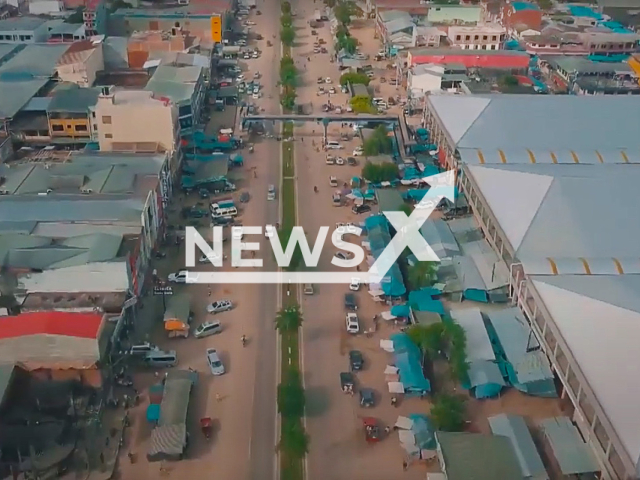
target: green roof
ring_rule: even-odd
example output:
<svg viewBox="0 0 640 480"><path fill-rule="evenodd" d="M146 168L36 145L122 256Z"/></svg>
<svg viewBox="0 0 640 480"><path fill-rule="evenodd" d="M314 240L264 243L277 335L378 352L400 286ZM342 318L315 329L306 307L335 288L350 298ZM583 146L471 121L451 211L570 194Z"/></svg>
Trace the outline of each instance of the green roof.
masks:
<svg viewBox="0 0 640 480"><path fill-rule="evenodd" d="M389 211L399 211L401 206L404 205L404 200L402 196L398 190L394 189L376 189L375 192L380 212Z"/></svg>
<svg viewBox="0 0 640 480"><path fill-rule="evenodd" d="M78 87L72 88L61 89L56 92L48 106L47 111L52 112L79 113L86 113L90 107L94 106L97 102L100 92L100 88L83 88Z"/></svg>
<svg viewBox="0 0 640 480"><path fill-rule="evenodd" d="M510 441L507 437L472 433L448 432L435 432L444 463L444 468L448 480L522 480L523 478L517 457Z"/></svg>

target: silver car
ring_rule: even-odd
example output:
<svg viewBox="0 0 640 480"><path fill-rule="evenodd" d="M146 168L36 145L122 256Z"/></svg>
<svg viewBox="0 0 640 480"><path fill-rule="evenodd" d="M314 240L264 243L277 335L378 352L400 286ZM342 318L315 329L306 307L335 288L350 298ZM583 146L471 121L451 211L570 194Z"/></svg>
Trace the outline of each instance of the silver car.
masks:
<svg viewBox="0 0 640 480"><path fill-rule="evenodd" d="M212 303L207 306L207 313L214 314L224 312L232 309L233 307L232 302L228 300L220 300Z"/></svg>
<svg viewBox="0 0 640 480"><path fill-rule="evenodd" d="M208 348L206 352L207 352L207 362L210 368L212 375L217 376L223 375L225 373L225 369L223 364L218 354L216 349L212 348Z"/></svg>
<svg viewBox="0 0 640 480"><path fill-rule="evenodd" d="M222 329L220 322L216 321L207 321L198 326L195 331L195 338L203 338L212 335L220 333Z"/></svg>

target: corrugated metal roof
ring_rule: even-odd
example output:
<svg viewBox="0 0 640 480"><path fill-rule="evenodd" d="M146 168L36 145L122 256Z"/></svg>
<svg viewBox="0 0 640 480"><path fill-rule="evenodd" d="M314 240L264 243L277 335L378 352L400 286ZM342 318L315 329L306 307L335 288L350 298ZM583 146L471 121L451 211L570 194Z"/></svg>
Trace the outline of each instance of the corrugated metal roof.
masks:
<svg viewBox="0 0 640 480"><path fill-rule="evenodd" d="M404 204L404 200L401 194L398 190L394 189L376 189L375 194L380 212L389 211L398 211Z"/></svg>
<svg viewBox="0 0 640 480"><path fill-rule="evenodd" d="M0 339L6 339L37 334L56 335L96 339L103 321L103 314L52 311L50 312L42 312L24 313L16 316L0 317Z"/></svg>
<svg viewBox="0 0 640 480"><path fill-rule="evenodd" d="M640 98L632 96L566 96L512 95L471 96L455 96L441 95L428 97L427 101L431 108L441 120L446 130L458 148L474 148L482 150L539 149L541 145L552 151L612 151L618 149L638 150L640 143L637 134L640 129ZM625 118L624 122L610 122L611 118Z"/></svg>
<svg viewBox="0 0 640 480"><path fill-rule="evenodd" d="M600 471L590 449L582 439L577 429L567 417L555 417L541 421L540 425L547 439L564 475L573 475L585 473L591 473Z"/></svg>
<svg viewBox="0 0 640 480"><path fill-rule="evenodd" d="M607 164L640 163L640 150L636 149L632 150L622 149L585 151L581 150L572 150L554 151L538 149L527 149L523 148L517 149L484 150L467 148L459 148L461 162L472 165L511 164L594 164Z"/></svg>
<svg viewBox="0 0 640 480"><path fill-rule="evenodd" d="M77 113L88 113L89 108L96 105L100 92L100 88L78 88L63 89L56 92L48 106L47 111L52 112Z"/></svg>
<svg viewBox="0 0 640 480"><path fill-rule="evenodd" d="M629 206L640 203L640 193L637 188L640 181L640 170L622 165L556 166L523 165L464 166L465 174L472 178L516 253L516 257L524 262L541 260L546 258L559 259L587 259L640 258L640 223L629 221ZM612 261L603 264L609 271L612 267ZM563 232L554 236L553 232Z"/></svg>
<svg viewBox="0 0 640 480"><path fill-rule="evenodd" d="M455 309L450 312L452 318L465 330L467 342L466 349L467 358L469 362L479 361L483 360L490 361L495 361L495 354L480 311L478 308L468 308L464 309Z"/></svg>
<svg viewBox="0 0 640 480"><path fill-rule="evenodd" d="M446 222L441 219L427 219L420 229L421 234L430 247L434 250L434 252L440 259L454 256L460 254L460 248L451 230Z"/></svg>
<svg viewBox="0 0 640 480"><path fill-rule="evenodd" d="M33 97L20 111L27 112L46 112L48 107L52 101L52 97Z"/></svg>
<svg viewBox="0 0 640 480"><path fill-rule="evenodd" d="M494 435L500 435L508 438L518 458L523 477L533 480L547 480L549 477L537 449L530 432L523 417L518 415L500 414L488 418L488 420L491 430Z"/></svg>
<svg viewBox="0 0 640 480"><path fill-rule="evenodd" d="M391 35L391 34L407 29L415 27L415 25L410 17L408 18L397 18L388 22L383 25L386 30L387 34Z"/></svg>
<svg viewBox="0 0 640 480"><path fill-rule="evenodd" d="M79 195L73 199L67 197L61 198L43 196L35 198L31 197L18 197L4 198L0 199L0 222L17 222L30 220L42 222L85 221L99 222L104 221L140 223L143 206L143 202L138 199L94 199Z"/></svg>
<svg viewBox="0 0 640 480"><path fill-rule="evenodd" d="M126 292L130 290L130 285L127 260L87 264L53 270L46 270L41 273L31 273L18 276L18 287L30 293L57 293L61 292L72 293L101 293Z"/></svg>
<svg viewBox="0 0 640 480"><path fill-rule="evenodd" d="M508 438L505 437L462 432L446 432L436 431L436 438L445 464L446 476L448 480L523 480L516 455Z"/></svg>
<svg viewBox="0 0 640 480"><path fill-rule="evenodd" d="M637 294L640 289L640 275L609 276L605 275L565 275L561 276L531 276L529 281L549 312L554 322L617 434L630 457L635 459L640 448L640 404L636 401L640 396L640 383L633 379L634 372L640 370L640 357L638 353L638 339L640 335L640 298Z"/></svg>
<svg viewBox="0 0 640 480"><path fill-rule="evenodd" d="M501 372L497 364L491 361L482 360L470 362L468 373L468 376L471 388L473 388L485 385L495 385L506 386L506 385Z"/></svg>

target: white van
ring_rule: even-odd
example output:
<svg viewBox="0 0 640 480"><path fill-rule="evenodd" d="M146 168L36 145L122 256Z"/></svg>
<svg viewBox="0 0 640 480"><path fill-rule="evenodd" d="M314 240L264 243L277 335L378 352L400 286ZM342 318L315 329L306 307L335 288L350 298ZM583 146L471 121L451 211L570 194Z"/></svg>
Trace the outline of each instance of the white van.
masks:
<svg viewBox="0 0 640 480"><path fill-rule="evenodd" d="M332 205L338 207L342 205L342 198L341 194L336 192L332 196Z"/></svg>
<svg viewBox="0 0 640 480"><path fill-rule="evenodd" d="M237 207L233 206L225 207L221 207L217 204L211 204L211 213L213 218L218 218L227 216L234 217L238 215Z"/></svg>
<svg viewBox="0 0 640 480"><path fill-rule="evenodd" d="M219 130L219 133L222 135L233 135L233 129L229 128L223 128Z"/></svg>
<svg viewBox="0 0 640 480"><path fill-rule="evenodd" d="M268 187L267 201L268 200L270 201L275 200L276 196L276 190L274 185L272 184L271 183Z"/></svg>
<svg viewBox="0 0 640 480"><path fill-rule="evenodd" d="M328 141L326 145L326 148L329 149L342 149L343 147L339 142L335 141Z"/></svg>
<svg viewBox="0 0 640 480"><path fill-rule="evenodd" d="M175 351L163 352L165 351L153 351L155 352L150 352L145 356L143 361L146 366L153 367L172 367L177 365L177 356Z"/></svg>

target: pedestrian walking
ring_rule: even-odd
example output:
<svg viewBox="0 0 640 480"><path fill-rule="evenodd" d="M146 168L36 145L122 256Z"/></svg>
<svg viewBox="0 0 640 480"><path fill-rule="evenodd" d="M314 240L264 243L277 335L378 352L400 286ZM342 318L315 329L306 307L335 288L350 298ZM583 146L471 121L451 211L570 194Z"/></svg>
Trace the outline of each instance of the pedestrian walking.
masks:
<svg viewBox="0 0 640 480"><path fill-rule="evenodd" d="M104 453L101 452L100 455L100 460L101 464L104 464L105 462Z"/></svg>
<svg viewBox="0 0 640 480"><path fill-rule="evenodd" d="M402 463L403 471L407 471L408 467L408 464L406 460L402 460L404 461Z"/></svg>
<svg viewBox="0 0 640 480"><path fill-rule="evenodd" d="M222 399L219 393L218 394L217 392L215 397L217 402L220 402Z"/></svg>

